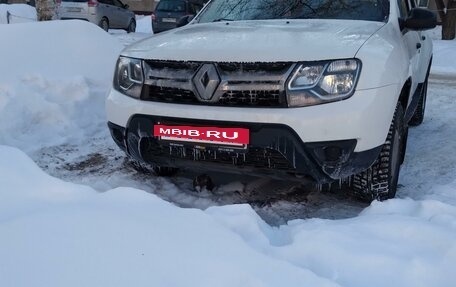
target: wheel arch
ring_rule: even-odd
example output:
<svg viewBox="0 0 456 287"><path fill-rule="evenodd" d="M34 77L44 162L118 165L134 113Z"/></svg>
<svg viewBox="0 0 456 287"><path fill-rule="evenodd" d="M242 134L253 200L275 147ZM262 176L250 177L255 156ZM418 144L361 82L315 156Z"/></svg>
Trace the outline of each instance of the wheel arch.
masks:
<svg viewBox="0 0 456 287"><path fill-rule="evenodd" d="M409 102L412 84L412 80L411 77L408 77L402 87L401 91L399 95L398 102L402 104L401 105L404 111L406 111Z"/></svg>

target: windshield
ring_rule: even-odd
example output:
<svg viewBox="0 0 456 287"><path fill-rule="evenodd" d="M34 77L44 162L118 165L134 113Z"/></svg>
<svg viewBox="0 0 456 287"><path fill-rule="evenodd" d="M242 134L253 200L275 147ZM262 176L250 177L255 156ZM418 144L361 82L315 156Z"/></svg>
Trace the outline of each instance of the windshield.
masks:
<svg viewBox="0 0 456 287"><path fill-rule="evenodd" d="M170 12L185 12L185 8L186 6L184 1L163 1L163 0L159 2L157 7L157 11Z"/></svg>
<svg viewBox="0 0 456 287"><path fill-rule="evenodd" d="M279 19L346 19L376 21L385 21L389 14L389 0L212 0L199 17L199 22L250 20Z"/></svg>

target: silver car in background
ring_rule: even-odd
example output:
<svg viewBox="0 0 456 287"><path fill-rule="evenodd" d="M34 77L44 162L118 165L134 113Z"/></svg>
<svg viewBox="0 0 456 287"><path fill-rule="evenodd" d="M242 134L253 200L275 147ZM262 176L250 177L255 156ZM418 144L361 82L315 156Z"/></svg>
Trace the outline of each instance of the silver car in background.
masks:
<svg viewBox="0 0 456 287"><path fill-rule="evenodd" d="M128 10L128 5L123 4L120 0L61 0L61 1L58 11L59 19L79 19L91 22L101 27L106 31L109 29L123 29L129 32L135 32L136 28L135 14L132 11Z"/></svg>

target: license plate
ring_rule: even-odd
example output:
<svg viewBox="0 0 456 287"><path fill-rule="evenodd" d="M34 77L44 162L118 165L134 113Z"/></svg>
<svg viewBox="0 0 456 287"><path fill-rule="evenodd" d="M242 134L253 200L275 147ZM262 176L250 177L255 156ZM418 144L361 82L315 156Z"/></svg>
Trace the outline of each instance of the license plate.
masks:
<svg viewBox="0 0 456 287"><path fill-rule="evenodd" d="M174 126L158 124L155 125L153 130L154 136L158 137L162 140L179 142L198 143L242 147L246 147L249 143L250 135L248 129L242 128L224 128L216 127Z"/></svg>
<svg viewBox="0 0 456 287"><path fill-rule="evenodd" d="M162 22L172 23L176 23L177 22L176 18L164 18L163 17Z"/></svg>
<svg viewBox="0 0 456 287"><path fill-rule="evenodd" d="M67 8L66 11L69 12L81 12L82 10L82 8L78 8L70 7L71 8Z"/></svg>

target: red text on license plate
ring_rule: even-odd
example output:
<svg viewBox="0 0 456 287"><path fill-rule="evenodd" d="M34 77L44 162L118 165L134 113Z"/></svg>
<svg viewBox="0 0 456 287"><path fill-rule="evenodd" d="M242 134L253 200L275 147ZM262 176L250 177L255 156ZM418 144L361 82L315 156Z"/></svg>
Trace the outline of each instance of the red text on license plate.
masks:
<svg viewBox="0 0 456 287"><path fill-rule="evenodd" d="M193 142L231 145L236 146L241 146L249 144L249 130L244 128L231 128L209 127L181 126L171 126L158 124L154 126L154 136L160 137L163 140L167 140L189 142Z"/></svg>

